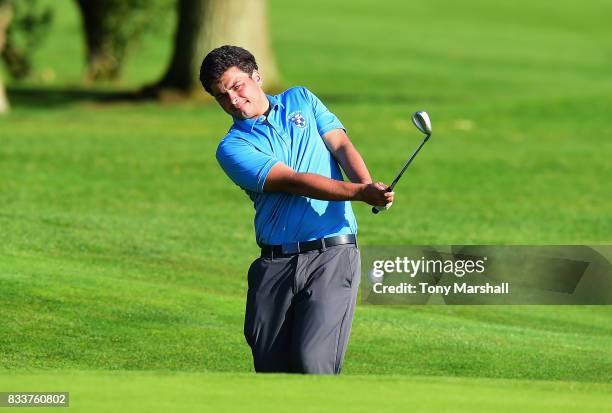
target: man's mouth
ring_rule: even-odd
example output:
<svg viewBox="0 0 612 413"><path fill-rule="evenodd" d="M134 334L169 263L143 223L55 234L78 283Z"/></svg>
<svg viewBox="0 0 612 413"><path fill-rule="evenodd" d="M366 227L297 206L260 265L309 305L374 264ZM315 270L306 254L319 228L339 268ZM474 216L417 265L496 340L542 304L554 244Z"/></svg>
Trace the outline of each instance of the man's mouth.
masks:
<svg viewBox="0 0 612 413"><path fill-rule="evenodd" d="M245 100L237 103L233 105L236 110L241 111L248 103L249 102Z"/></svg>

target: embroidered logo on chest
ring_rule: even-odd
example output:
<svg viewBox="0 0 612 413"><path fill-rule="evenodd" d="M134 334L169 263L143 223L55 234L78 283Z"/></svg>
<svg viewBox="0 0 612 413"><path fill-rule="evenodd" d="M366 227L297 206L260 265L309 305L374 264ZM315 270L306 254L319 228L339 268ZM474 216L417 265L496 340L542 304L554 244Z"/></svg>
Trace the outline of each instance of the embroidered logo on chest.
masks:
<svg viewBox="0 0 612 413"><path fill-rule="evenodd" d="M288 120L295 125L300 128L305 128L307 125L306 120L303 115L299 112L294 112L289 115Z"/></svg>

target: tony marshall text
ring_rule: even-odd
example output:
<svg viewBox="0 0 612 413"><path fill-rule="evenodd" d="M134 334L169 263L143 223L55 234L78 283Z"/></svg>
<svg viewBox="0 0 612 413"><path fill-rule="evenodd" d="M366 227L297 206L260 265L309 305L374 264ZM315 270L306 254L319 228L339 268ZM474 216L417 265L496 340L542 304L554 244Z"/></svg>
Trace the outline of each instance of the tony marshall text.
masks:
<svg viewBox="0 0 612 413"><path fill-rule="evenodd" d="M374 293L379 294L440 294L445 295L452 294L509 294L509 283L503 283L495 285L488 283L481 285L469 285L466 283L460 283L456 282L451 285L432 285L423 282L416 284L407 283L403 282L397 285L383 285L383 283L378 282L373 284L372 288Z"/></svg>

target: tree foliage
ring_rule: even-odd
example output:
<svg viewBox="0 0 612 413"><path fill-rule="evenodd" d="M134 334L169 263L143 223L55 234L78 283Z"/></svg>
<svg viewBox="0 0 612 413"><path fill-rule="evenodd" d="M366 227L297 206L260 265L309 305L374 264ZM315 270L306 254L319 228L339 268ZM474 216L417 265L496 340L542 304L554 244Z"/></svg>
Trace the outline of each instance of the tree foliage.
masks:
<svg viewBox="0 0 612 413"><path fill-rule="evenodd" d="M16 79L21 79L26 77L32 72L32 57L37 48L43 44L51 26L53 19L53 12L51 7L42 4L37 0L6 0L4 3L12 8L13 12L13 17L11 23L8 27L6 33L6 43L1 55L2 59L5 63L8 71L11 76Z"/></svg>
<svg viewBox="0 0 612 413"><path fill-rule="evenodd" d="M168 0L75 0L80 10L85 38L87 52L87 70L86 79L91 80L113 80L120 77L124 61L131 48L136 45L143 34L161 22L161 16L170 9L172 2Z"/></svg>

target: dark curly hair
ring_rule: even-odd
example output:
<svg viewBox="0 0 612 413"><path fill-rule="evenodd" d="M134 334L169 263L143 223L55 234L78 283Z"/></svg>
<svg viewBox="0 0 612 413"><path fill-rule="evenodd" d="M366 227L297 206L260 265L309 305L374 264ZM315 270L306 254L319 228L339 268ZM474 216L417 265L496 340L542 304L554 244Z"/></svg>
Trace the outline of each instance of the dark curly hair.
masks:
<svg viewBox="0 0 612 413"><path fill-rule="evenodd" d="M211 86L218 81L223 74L230 68L234 66L246 73L252 75L253 71L259 69L254 57L249 51L237 46L224 45L209 52L203 60L200 70L200 81L205 90L212 95L212 91Z"/></svg>

